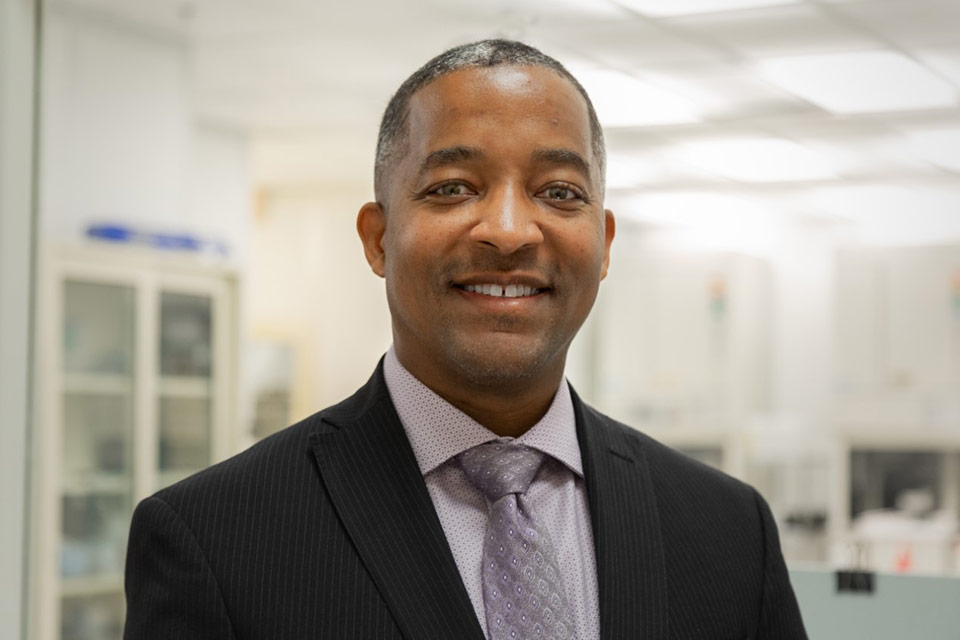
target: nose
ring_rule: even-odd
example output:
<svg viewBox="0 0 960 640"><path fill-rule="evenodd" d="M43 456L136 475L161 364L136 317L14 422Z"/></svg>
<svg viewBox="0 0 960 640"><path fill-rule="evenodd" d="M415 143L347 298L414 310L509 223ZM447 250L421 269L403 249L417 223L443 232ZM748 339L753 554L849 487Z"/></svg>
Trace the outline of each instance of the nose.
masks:
<svg viewBox="0 0 960 640"><path fill-rule="evenodd" d="M471 239L477 242L495 249L500 253L506 255L541 244L544 239L538 217L539 213L537 205L526 193L522 187L508 185L500 189L493 191L480 203L477 223L471 229Z"/></svg>

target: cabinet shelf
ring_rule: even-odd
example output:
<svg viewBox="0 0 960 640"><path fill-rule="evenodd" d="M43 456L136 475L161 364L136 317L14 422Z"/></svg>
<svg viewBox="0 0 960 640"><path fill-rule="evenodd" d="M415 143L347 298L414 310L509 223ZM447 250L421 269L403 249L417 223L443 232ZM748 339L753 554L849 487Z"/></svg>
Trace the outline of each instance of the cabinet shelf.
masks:
<svg viewBox="0 0 960 640"><path fill-rule="evenodd" d="M96 576L64 578L61 583L60 593L62 598L93 596L122 592L124 583L122 574L108 574Z"/></svg>
<svg viewBox="0 0 960 640"><path fill-rule="evenodd" d="M32 556L37 577L32 587L32 637L41 640L64 638L115 638L122 634L125 548L133 509L142 498L233 453L236 392L236 332L235 277L231 272L173 259L158 264L156 254L90 246L82 248L50 247L45 254L38 317L38 357L47 373L37 390L37 524Z"/></svg>
<svg viewBox="0 0 960 640"><path fill-rule="evenodd" d="M201 468L192 468L186 469L187 468L178 468L161 471L158 474L159 487L167 487L188 477L202 470Z"/></svg>
<svg viewBox="0 0 960 640"><path fill-rule="evenodd" d="M923 424L910 424L906 423L892 427L885 425L881 427L860 423L838 423L837 429L840 439L852 448L863 448L898 451L923 450L960 451L960 429L933 429Z"/></svg>
<svg viewBox="0 0 960 640"><path fill-rule="evenodd" d="M64 377L64 392L74 394L103 395L123 395L131 393L133 386L133 380L131 376L123 374L68 373Z"/></svg>
<svg viewBox="0 0 960 640"><path fill-rule="evenodd" d="M159 379L159 395L166 397L195 398L208 398L211 393L211 381L209 377L197 376L161 376Z"/></svg>
<svg viewBox="0 0 960 640"><path fill-rule="evenodd" d="M95 473L72 474L62 478L61 493L66 496L77 496L93 494L122 495L132 493L132 481L128 475L112 473Z"/></svg>

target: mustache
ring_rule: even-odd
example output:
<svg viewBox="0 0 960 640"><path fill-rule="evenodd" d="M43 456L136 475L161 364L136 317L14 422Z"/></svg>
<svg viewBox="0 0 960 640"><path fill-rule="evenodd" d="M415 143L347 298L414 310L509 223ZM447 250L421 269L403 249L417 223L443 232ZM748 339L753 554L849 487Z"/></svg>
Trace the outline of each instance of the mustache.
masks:
<svg viewBox="0 0 960 640"><path fill-rule="evenodd" d="M447 282L451 282L465 275L478 272L493 273L500 272L507 273L517 271L540 274L544 279L551 282L555 280L556 270L538 259L535 254L521 253L508 255L492 254L477 255L469 258L455 258L443 265L440 271L440 276Z"/></svg>

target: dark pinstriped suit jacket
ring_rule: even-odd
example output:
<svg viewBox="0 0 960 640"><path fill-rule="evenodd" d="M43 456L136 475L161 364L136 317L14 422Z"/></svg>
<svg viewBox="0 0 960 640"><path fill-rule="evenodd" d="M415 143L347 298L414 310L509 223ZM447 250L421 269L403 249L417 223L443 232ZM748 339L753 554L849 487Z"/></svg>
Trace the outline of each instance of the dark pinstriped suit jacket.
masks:
<svg viewBox="0 0 960 640"><path fill-rule="evenodd" d="M239 455L156 494L138 505L131 527L126 574L127 617L124 639L246 640L404 638L408 640L481 640L483 635L408 442L385 386L381 364L369 382L352 397L267 439ZM675 452L589 408L573 394L596 549L602 638L607 639L789 640L806 637L781 554L774 522L764 501L753 489Z"/></svg>

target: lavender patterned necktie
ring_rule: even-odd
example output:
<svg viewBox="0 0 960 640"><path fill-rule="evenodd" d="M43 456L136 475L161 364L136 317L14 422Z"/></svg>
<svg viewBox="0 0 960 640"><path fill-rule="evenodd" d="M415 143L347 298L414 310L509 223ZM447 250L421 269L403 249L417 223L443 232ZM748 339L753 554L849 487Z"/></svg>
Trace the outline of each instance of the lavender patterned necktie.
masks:
<svg viewBox="0 0 960 640"><path fill-rule="evenodd" d="M527 490L542 463L544 454L519 444L493 442L474 447L460 454L457 459L467 477L491 502L482 557L482 583L488 633L490 640L575 640L574 629L553 545L544 527L535 521L520 498Z"/></svg>

